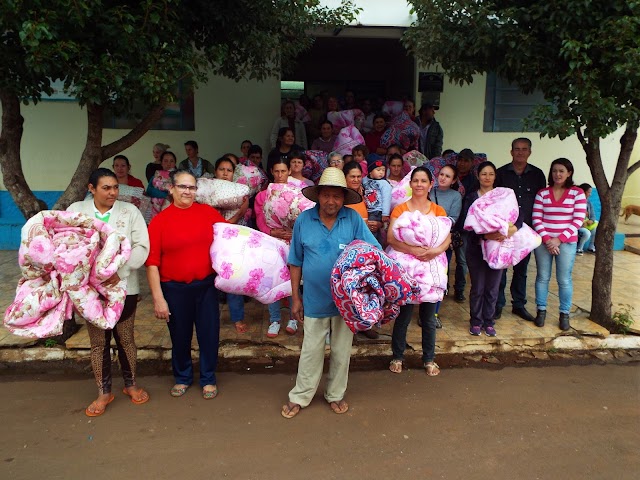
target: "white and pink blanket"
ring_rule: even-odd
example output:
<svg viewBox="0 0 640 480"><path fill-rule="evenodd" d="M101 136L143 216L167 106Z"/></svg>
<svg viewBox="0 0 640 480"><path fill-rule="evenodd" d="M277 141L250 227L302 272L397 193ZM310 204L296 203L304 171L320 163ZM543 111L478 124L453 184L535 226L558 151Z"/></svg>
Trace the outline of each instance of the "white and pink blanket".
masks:
<svg viewBox="0 0 640 480"><path fill-rule="evenodd" d="M343 127L354 126L360 131L364 123L365 115L360 109L352 109L350 110L345 110L334 112L327 112L327 119L333 124L333 134L338 134Z"/></svg>
<svg viewBox="0 0 640 480"><path fill-rule="evenodd" d="M263 170L252 164L250 165L238 164L234 171L233 181L238 184L245 185L249 187L251 198L259 192L265 189L269 182L267 177Z"/></svg>
<svg viewBox="0 0 640 480"><path fill-rule="evenodd" d="M444 252L428 262L422 261L410 254L401 253L388 246L387 254L393 259L399 262L420 287L421 292L419 298L420 303L425 302L434 303L442 300L447 287L447 270L448 262ZM438 217L415 212L405 212L398 217L393 225L393 234L396 239L412 246L438 247L445 241L450 232L453 222L449 217Z"/></svg>
<svg viewBox="0 0 640 480"><path fill-rule="evenodd" d="M22 275L17 287L15 301L5 310L4 325L14 334L27 337L44 338L62 334L64 320L70 319L74 310L92 324L103 329L113 329L123 310L126 294L124 280L113 286L104 286L104 282L115 274L129 259L131 249L128 239L105 223L81 213L49 210L40 212L27 221L22 229L19 259Z"/></svg>
<svg viewBox="0 0 640 480"><path fill-rule="evenodd" d="M272 184L268 185L264 206L265 221L269 228L283 228L292 230L295 222L300 213L315 206L315 203L307 199L302 193L302 185L297 186L292 184Z"/></svg>
<svg viewBox="0 0 640 480"><path fill-rule="evenodd" d="M226 180L205 178L200 177L197 181L196 201L216 208L223 216L227 220L231 218L237 214L244 201L249 197L250 190L247 185L231 182Z"/></svg>
<svg viewBox="0 0 640 480"><path fill-rule="evenodd" d="M287 264L289 246L280 240L258 231L245 226L218 223L213 226L214 230L214 241L211 247L210 252L213 268L217 273L215 281L216 288L228 293L249 296L264 304L269 304L291 295L290 273Z"/></svg>
<svg viewBox="0 0 640 480"><path fill-rule="evenodd" d="M364 138L358 129L354 126L348 126L341 129L334 145L334 150L342 155L351 155L354 147L358 145L365 145Z"/></svg>
<svg viewBox="0 0 640 480"><path fill-rule="evenodd" d="M510 226L516 222L519 214L519 209L516 197L512 189L508 188L497 187L478 198L469 208L464 225L465 230L473 231L477 234L481 235L494 232L498 232L506 236ZM494 240L480 240L484 259L492 269L503 269L517 264L534 249L541 244L541 237L527 225L523 225L513 236L501 242Z"/></svg>

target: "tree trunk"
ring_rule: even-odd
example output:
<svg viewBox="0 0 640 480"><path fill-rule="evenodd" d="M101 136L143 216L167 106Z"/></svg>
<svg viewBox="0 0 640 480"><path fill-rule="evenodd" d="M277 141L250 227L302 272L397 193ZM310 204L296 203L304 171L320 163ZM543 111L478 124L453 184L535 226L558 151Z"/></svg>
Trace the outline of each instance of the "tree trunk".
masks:
<svg viewBox="0 0 640 480"><path fill-rule="evenodd" d="M162 115L167 102L161 104L150 109L146 116L128 133L119 139L103 147L102 145L103 117L104 107L92 104L87 104L88 129L85 147L78 165L69 185L54 207L55 209L64 210L74 202L82 200L86 196L89 176L106 159L113 156L132 145L144 135Z"/></svg>
<svg viewBox="0 0 640 480"><path fill-rule="evenodd" d="M621 147L613 180L611 186L609 186L602 164L599 146L599 139L590 140L588 144L584 145L588 163L601 201L602 209L595 242L597 252L592 283L592 292L591 319L611 330L613 328L612 317L613 247L624 188L628 177L628 166L637 135L637 126L628 126L620 141Z"/></svg>
<svg viewBox="0 0 640 480"><path fill-rule="evenodd" d="M20 151L24 120L20 111L20 100L16 95L5 90L0 90L0 100L2 107L2 125L0 133L0 165L3 177L3 183L26 220L42 210L47 209L47 205L42 201L36 198L26 181L21 163Z"/></svg>

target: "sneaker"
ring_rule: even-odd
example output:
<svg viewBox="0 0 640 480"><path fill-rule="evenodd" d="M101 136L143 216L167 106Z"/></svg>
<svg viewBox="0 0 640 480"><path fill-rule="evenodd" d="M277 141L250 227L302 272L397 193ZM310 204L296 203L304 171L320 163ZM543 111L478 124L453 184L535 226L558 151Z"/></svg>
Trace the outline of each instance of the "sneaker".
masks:
<svg viewBox="0 0 640 480"><path fill-rule="evenodd" d="M436 326L437 329L441 329L442 328L442 324L439 317L439 314L435 314L435 318Z"/></svg>
<svg viewBox="0 0 640 480"><path fill-rule="evenodd" d="M280 323L278 322L271 322L269 326L268 331L266 336L269 338L274 338L278 336L280 329Z"/></svg>
<svg viewBox="0 0 640 480"><path fill-rule="evenodd" d="M583 256L584 254L583 250L577 250L576 255L579 256Z"/></svg>
<svg viewBox="0 0 640 480"><path fill-rule="evenodd" d="M469 333L474 336L480 336L481 334L481 327L479 326L471 326Z"/></svg>
<svg viewBox="0 0 640 480"><path fill-rule="evenodd" d="M484 328L484 329L486 336L493 337L494 337L498 334L497 333L495 329L493 326L488 326Z"/></svg>
<svg viewBox="0 0 640 480"><path fill-rule="evenodd" d="M597 253L596 252L595 248L589 248L588 250L587 248L587 252L593 254Z"/></svg>
<svg viewBox="0 0 640 480"><path fill-rule="evenodd" d="M456 291L454 294L454 300L458 303L463 303L466 299L466 298L463 291Z"/></svg>
<svg viewBox="0 0 640 480"><path fill-rule="evenodd" d="M290 335L294 335L297 333L298 327L298 321L293 319L288 321L285 331Z"/></svg>

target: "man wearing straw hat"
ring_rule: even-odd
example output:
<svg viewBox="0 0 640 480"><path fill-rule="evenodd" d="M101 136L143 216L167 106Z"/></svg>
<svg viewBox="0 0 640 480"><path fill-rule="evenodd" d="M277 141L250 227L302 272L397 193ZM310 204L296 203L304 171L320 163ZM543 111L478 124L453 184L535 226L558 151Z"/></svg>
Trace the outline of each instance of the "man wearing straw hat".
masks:
<svg viewBox="0 0 640 480"><path fill-rule="evenodd" d="M331 348L329 373L324 397L335 414L345 414L349 408L344 398L346 390L353 334L339 314L332 297L330 283L330 274L335 262L346 246L358 238L381 249L379 244L357 212L343 206L362 202L361 196L353 190L347 188L345 177L340 168L328 167L324 171L317 185L302 189L305 197L317 203L315 207L301 213L295 222L288 261L290 266L292 289L291 312L294 318L304 324L304 336L295 387L289 392L289 402L282 407L281 415L287 418L292 418L311 402L317 390L323 371L326 334L330 331ZM302 299L299 292L302 276L305 282Z"/></svg>

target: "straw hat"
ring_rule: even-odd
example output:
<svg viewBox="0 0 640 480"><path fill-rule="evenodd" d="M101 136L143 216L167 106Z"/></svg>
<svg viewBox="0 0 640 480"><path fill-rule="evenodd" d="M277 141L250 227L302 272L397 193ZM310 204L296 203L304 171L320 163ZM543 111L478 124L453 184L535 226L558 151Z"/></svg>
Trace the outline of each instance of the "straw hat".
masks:
<svg viewBox="0 0 640 480"><path fill-rule="evenodd" d="M346 184L346 180L343 172L339 168L333 167L327 167L323 172L321 177L317 185L307 187L302 190L303 195L310 200L317 203L320 188L324 186L337 187L342 188L345 194L344 205L356 204L362 202L362 197L355 191L348 188Z"/></svg>

